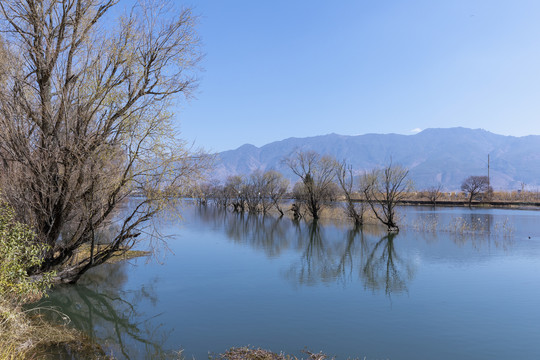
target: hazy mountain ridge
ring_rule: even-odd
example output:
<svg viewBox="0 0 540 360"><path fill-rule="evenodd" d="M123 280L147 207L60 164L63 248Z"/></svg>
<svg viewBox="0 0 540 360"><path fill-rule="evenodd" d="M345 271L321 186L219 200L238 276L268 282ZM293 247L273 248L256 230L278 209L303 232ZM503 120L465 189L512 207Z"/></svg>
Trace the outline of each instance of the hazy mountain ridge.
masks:
<svg viewBox="0 0 540 360"><path fill-rule="evenodd" d="M518 137L499 135L481 129L449 128L447 129L427 129L415 135L383 134L370 134L354 136L333 134L302 138L290 138L258 147L247 144L236 149L219 153L216 169L216 178L223 179L232 174L248 174L257 169L265 170L272 169L278 170L294 182L297 180L281 160L296 150L314 150L321 154L329 154L340 160L346 160L358 173L392 162L402 165L410 169L410 175L417 189L423 189L441 183L446 190L458 190L463 179L470 175L487 175L487 158L490 153L490 169L491 183L495 189L520 189L523 182L529 190L540 187L540 136L536 135Z"/></svg>

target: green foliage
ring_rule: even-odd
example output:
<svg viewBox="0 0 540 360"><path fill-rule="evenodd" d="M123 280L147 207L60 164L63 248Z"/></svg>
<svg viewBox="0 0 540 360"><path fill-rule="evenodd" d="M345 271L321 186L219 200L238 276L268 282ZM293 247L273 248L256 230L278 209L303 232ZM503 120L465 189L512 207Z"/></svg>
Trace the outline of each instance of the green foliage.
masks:
<svg viewBox="0 0 540 360"><path fill-rule="evenodd" d="M53 272L47 273L33 280L28 274L28 269L41 265L44 252L47 251L47 247L34 241L35 235L29 226L16 221L13 210L5 201L0 200L0 297L6 300L20 302L26 302L38 299L43 295L45 290L50 287Z"/></svg>

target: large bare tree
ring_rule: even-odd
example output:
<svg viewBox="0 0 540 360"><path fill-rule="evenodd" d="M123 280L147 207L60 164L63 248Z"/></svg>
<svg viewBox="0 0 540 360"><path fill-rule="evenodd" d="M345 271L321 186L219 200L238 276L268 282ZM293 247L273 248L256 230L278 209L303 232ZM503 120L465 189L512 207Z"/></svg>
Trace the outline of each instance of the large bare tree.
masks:
<svg viewBox="0 0 540 360"><path fill-rule="evenodd" d="M381 169L375 169L368 173L364 174L362 181L362 188L365 196L374 214L380 222L386 226L388 231L399 231L396 216L396 207L406 196L408 192L412 190L413 186L411 181L407 179L408 175L408 170L400 165L390 164Z"/></svg>
<svg viewBox="0 0 540 360"><path fill-rule="evenodd" d="M336 160L329 156L322 156L313 151L297 151L285 160L286 165L301 179L301 192L298 199L303 203L315 221L320 217L320 212L324 204L331 199L334 194L335 187L334 183Z"/></svg>
<svg viewBox="0 0 540 360"><path fill-rule="evenodd" d="M196 84L195 73L200 56L198 39L194 27L196 20L189 9L177 9L168 1L138 2L126 13L115 18L122 10L111 11L119 0L0 0L0 57L10 59L0 63L0 186L3 195L16 211L19 218L34 227L39 241L48 245L50 249L45 255L42 268L33 270L37 273L56 268L59 281L74 282L87 270L106 261L116 252L130 248L141 234L148 232L149 221L177 196L188 182L199 175L207 160L204 154L189 149L175 134L170 107L181 96L189 96ZM95 247L96 234L110 231L113 224L115 229L105 246ZM83 245L89 245L89 256L73 256Z"/></svg>
<svg viewBox="0 0 540 360"><path fill-rule="evenodd" d="M479 195L483 193L492 191L489 185L489 180L487 176L470 176L464 180L461 186L461 190L468 195L468 204L470 208L472 204L472 200L476 198Z"/></svg>

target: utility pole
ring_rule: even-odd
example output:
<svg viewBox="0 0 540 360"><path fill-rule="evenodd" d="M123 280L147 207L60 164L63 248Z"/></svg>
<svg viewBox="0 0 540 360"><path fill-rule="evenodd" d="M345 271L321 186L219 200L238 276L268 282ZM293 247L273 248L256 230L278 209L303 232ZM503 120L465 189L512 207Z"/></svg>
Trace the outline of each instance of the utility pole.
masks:
<svg viewBox="0 0 540 360"><path fill-rule="evenodd" d="M488 152L488 164L487 162L488 166L488 192L490 189L490 156Z"/></svg>

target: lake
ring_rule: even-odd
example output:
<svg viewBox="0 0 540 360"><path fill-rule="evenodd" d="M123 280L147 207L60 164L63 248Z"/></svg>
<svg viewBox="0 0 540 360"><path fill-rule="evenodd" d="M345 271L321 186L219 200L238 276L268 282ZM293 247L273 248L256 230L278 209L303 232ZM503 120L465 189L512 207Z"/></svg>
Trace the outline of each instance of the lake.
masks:
<svg viewBox="0 0 540 360"><path fill-rule="evenodd" d="M157 227L167 237L168 252L160 245L157 259L140 258L99 268L84 276L78 285L57 287L45 301L70 317L71 324L86 331L118 359L175 358L175 351L182 349L186 358L206 359L209 353L220 353L233 346L247 345L302 356L302 350L319 351L343 359L357 357L365 359L540 359L540 212L527 210L400 207L402 231L391 237L382 228L370 227L360 230L347 223L320 222L316 225L307 222L227 212L211 206L201 207L186 204L182 210L183 220L161 219Z"/></svg>

